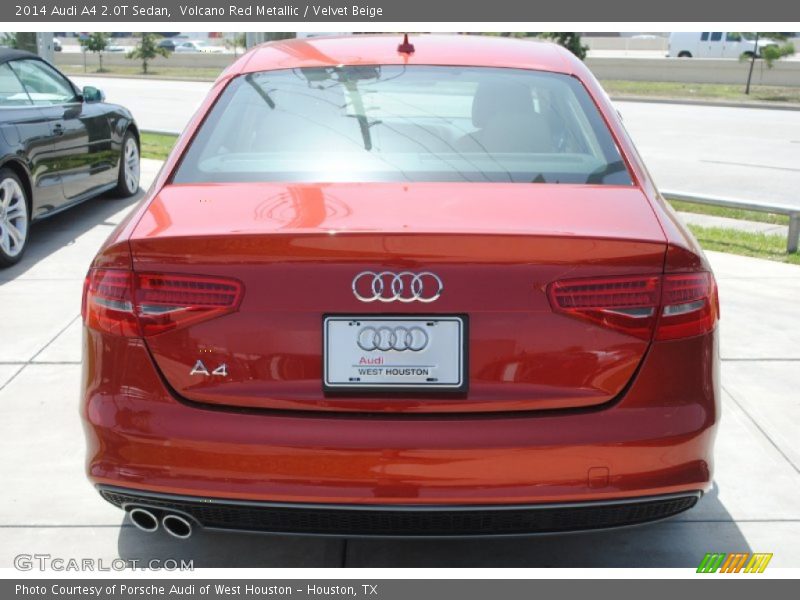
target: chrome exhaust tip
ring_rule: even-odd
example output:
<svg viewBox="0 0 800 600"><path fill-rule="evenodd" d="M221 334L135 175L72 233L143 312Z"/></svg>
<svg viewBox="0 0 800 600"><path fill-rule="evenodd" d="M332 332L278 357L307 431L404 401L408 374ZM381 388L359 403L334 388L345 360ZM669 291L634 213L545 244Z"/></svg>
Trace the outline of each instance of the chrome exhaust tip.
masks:
<svg viewBox="0 0 800 600"><path fill-rule="evenodd" d="M188 539L192 534L193 527L190 521L183 517L175 514L168 514L162 518L162 524L167 533L174 537L181 539Z"/></svg>
<svg viewBox="0 0 800 600"><path fill-rule="evenodd" d="M157 531L159 524L158 519L154 513L144 508L137 508L132 509L129 513L130 521L140 530L151 533Z"/></svg>

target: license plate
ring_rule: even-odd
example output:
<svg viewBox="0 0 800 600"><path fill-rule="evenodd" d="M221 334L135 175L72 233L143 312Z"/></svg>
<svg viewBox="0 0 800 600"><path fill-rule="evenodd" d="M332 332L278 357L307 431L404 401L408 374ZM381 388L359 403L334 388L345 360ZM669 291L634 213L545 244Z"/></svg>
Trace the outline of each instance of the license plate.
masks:
<svg viewBox="0 0 800 600"><path fill-rule="evenodd" d="M379 317L329 316L324 318L324 388L334 390L404 389L461 391L465 389L464 356L465 325L463 317Z"/></svg>

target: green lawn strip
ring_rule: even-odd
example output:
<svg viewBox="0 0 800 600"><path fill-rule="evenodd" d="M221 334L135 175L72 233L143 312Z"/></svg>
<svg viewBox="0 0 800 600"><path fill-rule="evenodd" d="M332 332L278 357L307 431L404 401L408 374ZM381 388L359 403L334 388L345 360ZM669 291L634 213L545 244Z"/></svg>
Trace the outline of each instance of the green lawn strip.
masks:
<svg viewBox="0 0 800 600"><path fill-rule="evenodd" d="M788 216L769 213L730 208L697 204L682 201L672 200L669 203L678 211L699 214L718 216L742 220L754 221L779 225L788 225L789 220Z"/></svg>
<svg viewBox="0 0 800 600"><path fill-rule="evenodd" d="M720 100L742 102L776 102L800 104L800 87L776 86L752 86L750 95L743 94L745 82L743 77L742 84L685 83L677 82L667 82L604 80L600 81L610 96L650 97L654 98L677 99Z"/></svg>
<svg viewBox="0 0 800 600"><path fill-rule="evenodd" d="M165 160L172 149L178 137L173 135L146 133L141 133L141 158L161 160Z"/></svg>
<svg viewBox="0 0 800 600"><path fill-rule="evenodd" d="M180 79L198 81L214 81L224 68L196 67L185 67L151 66L146 75L142 73L141 64L133 63L129 66L106 66L101 73L94 67L90 67L86 70L80 65L59 65L59 69L67 75L76 76L113 76L155 79Z"/></svg>
<svg viewBox="0 0 800 600"><path fill-rule="evenodd" d="M731 229L714 227L705 227L689 224L689 228L694 234L704 249L723 252L800 265L800 253L786 254L786 237L779 235L769 235L761 233L754 233Z"/></svg>

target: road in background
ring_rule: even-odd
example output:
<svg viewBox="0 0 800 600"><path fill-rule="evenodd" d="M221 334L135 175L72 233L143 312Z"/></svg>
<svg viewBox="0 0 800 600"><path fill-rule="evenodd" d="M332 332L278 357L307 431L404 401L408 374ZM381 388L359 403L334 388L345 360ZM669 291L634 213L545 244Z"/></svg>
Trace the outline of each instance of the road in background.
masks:
<svg viewBox="0 0 800 600"><path fill-rule="evenodd" d="M627 128L658 186L663 189L752 200L776 201L800 206L800 111L628 102L615 102Z"/></svg>
<svg viewBox="0 0 800 600"><path fill-rule="evenodd" d="M663 58L668 58L667 50L627 50L621 49L601 50L603 49L593 50L590 49L586 55L589 58L640 58L644 59ZM800 61L800 54L797 53L780 59L784 61ZM738 59L732 58L731 61L738 61ZM703 60L701 59L693 59L696 60Z"/></svg>
<svg viewBox="0 0 800 600"><path fill-rule="evenodd" d="M658 185L665 189L738 198L781 202L800 206L800 111L630 102L616 102L625 124ZM105 91L108 100L125 105L132 110L141 128L178 132L182 130L212 86L206 82L87 77L78 76L73 78L78 85L93 85Z"/></svg>
<svg viewBox="0 0 800 600"><path fill-rule="evenodd" d="M141 129L160 130L177 133L182 131L210 89L212 84L208 82L178 81L155 79L75 76L70 78L80 87L88 85L97 87L104 92L109 102L122 104L131 110Z"/></svg>

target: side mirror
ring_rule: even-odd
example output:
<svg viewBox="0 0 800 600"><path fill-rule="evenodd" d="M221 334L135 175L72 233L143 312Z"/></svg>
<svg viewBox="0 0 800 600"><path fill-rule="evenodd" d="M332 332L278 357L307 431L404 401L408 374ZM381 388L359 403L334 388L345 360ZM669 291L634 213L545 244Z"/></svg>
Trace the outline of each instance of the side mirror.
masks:
<svg viewBox="0 0 800 600"><path fill-rule="evenodd" d="M103 102L105 99L104 93L99 89L95 87L91 86L87 86L83 88L82 93L83 99L85 103Z"/></svg>

